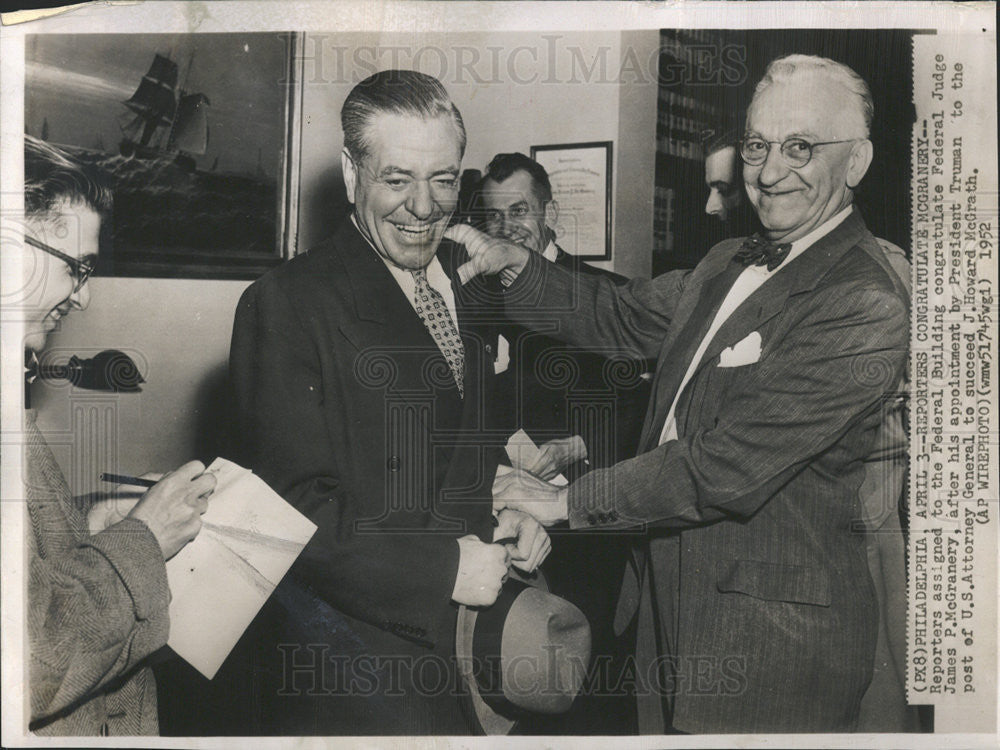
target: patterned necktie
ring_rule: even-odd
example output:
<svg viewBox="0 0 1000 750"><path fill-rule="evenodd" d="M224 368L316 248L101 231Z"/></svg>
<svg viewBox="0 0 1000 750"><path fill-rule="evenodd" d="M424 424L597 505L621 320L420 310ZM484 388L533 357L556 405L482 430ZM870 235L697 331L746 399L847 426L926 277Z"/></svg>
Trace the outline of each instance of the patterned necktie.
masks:
<svg viewBox="0 0 1000 750"><path fill-rule="evenodd" d="M764 238L759 234L755 233L746 239L738 252L734 255L733 260L746 266L753 265L762 266L766 265L768 271L772 271L784 261L791 249L791 243L775 244Z"/></svg>
<svg viewBox="0 0 1000 750"><path fill-rule="evenodd" d="M464 345L442 295L428 283L426 269L410 270L415 282L415 309L451 368L460 396L464 398L464 378L465 356Z"/></svg>

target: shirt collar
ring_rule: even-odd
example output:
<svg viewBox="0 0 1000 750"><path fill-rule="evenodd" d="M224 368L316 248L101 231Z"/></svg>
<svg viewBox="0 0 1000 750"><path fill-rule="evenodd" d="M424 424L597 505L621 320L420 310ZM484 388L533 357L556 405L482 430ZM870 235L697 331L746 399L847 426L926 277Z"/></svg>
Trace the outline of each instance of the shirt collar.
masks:
<svg viewBox="0 0 1000 750"><path fill-rule="evenodd" d="M853 209L853 204L849 205L833 216L818 227L806 235L792 242L792 246L789 256L796 255L800 253L834 230L838 226L848 217Z"/></svg>
<svg viewBox="0 0 1000 750"><path fill-rule="evenodd" d="M398 283L406 283L405 289L409 289L413 278L411 271L396 265L379 253L372 242L359 227L356 217L353 213L350 218L355 227L365 240L374 254L385 266ZM443 288L450 286L450 280L444 270L436 254L425 268L428 280L434 288L441 292Z"/></svg>
<svg viewBox="0 0 1000 750"><path fill-rule="evenodd" d="M554 262L558 256L558 249L554 241L550 240L542 253L542 257L550 262Z"/></svg>
<svg viewBox="0 0 1000 750"><path fill-rule="evenodd" d="M782 263L772 271L767 271L766 266L749 266L767 275L775 273L785 266L791 261L839 226L850 214L853 208L852 203L840 211L808 234L792 242L790 251Z"/></svg>

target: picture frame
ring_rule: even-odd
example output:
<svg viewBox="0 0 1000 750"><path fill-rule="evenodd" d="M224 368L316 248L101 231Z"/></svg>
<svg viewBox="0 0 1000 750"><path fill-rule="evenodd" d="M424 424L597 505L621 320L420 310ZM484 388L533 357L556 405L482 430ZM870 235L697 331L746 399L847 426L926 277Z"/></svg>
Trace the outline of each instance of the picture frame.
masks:
<svg viewBox="0 0 1000 750"><path fill-rule="evenodd" d="M591 142L531 146L531 157L546 169L551 183L553 198L559 206L555 241L567 253L583 260L610 260L612 256L612 189L613 141L595 141Z"/></svg>
<svg viewBox="0 0 1000 750"><path fill-rule="evenodd" d="M301 36L287 31L213 34L37 34L25 39L25 133L46 141L101 169L113 193L114 205L102 235L96 276L216 279L253 279L295 254L301 106L301 61L295 51Z"/></svg>

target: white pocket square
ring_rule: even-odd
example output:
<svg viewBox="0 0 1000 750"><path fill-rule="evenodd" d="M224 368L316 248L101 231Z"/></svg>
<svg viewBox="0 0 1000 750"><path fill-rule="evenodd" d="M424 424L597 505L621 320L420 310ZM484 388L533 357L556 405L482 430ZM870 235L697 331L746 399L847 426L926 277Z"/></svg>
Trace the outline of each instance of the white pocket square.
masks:
<svg viewBox="0 0 1000 750"><path fill-rule="evenodd" d="M760 360L762 339L759 332L754 331L734 345L723 350L720 355L719 367L738 367L755 363Z"/></svg>

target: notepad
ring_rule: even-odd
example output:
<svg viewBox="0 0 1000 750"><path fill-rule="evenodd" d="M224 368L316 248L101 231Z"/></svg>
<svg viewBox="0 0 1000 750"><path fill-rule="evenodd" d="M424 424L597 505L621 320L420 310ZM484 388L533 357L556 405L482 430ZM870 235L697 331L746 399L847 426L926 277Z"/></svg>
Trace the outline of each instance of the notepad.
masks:
<svg viewBox="0 0 1000 750"><path fill-rule="evenodd" d="M220 457L207 469L218 477L216 488L210 499L200 534L165 564L171 593L169 646L207 678L211 679L314 533L317 527L249 470Z"/></svg>

